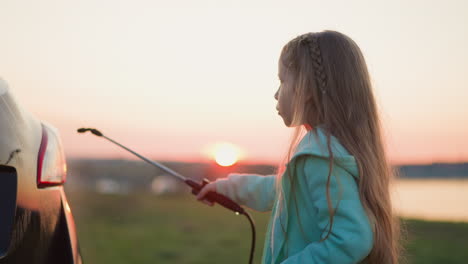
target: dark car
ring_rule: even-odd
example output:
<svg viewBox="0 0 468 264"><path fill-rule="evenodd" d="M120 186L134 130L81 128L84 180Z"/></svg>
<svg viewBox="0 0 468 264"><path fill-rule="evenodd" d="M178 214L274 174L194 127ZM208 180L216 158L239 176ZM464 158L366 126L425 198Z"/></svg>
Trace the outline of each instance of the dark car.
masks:
<svg viewBox="0 0 468 264"><path fill-rule="evenodd" d="M7 84L0 78L0 263L82 263L74 221L63 186L66 179L66 162L60 138L57 129L50 125L37 119L19 105L9 90Z"/></svg>

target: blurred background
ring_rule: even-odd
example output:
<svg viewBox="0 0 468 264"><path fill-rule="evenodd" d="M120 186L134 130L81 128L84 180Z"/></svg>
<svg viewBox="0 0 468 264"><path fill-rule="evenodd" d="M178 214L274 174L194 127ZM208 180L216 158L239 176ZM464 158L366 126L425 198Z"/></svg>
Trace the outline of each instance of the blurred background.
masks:
<svg viewBox="0 0 468 264"><path fill-rule="evenodd" d="M238 1L50 0L1 0L0 5L0 77L7 81L18 101L37 117L53 125L60 131L68 161L67 192L76 221L83 257L86 263L247 263L251 229L246 220L227 211L219 206L209 207L196 201L186 186L107 141L90 135L76 134L78 127L95 127L110 137L146 156L160 162L188 177L214 180L232 172L274 174L285 153L291 129L285 127L275 108L274 94L278 88L277 65L281 48L292 38L309 31L337 30L351 37L361 48L369 68L383 124L386 147L391 164L402 173L392 187L393 203L406 228L406 256L410 263L466 263L468 236L468 112L466 105L468 97L468 32L468 5L466 1ZM259 263L269 214L252 211L258 231L256 257Z"/></svg>

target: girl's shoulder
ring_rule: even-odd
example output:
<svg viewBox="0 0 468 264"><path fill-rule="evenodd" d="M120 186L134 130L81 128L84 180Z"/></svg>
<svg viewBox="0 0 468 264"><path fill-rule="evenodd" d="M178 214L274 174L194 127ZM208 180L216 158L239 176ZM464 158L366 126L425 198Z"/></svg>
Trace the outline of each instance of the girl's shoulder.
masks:
<svg viewBox="0 0 468 264"><path fill-rule="evenodd" d="M295 165L301 164L301 167L328 167L330 159L330 154L327 145L327 137L323 129L319 126L307 132L298 144L290 162ZM359 176L357 163L354 156L349 153L339 141L332 134L330 140L331 150L333 153L333 165L339 167L356 178Z"/></svg>
<svg viewBox="0 0 468 264"><path fill-rule="evenodd" d="M303 155L313 155L324 158L328 159L330 155L327 144L327 136L321 126L317 126L316 128L310 130L306 133L298 144L292 158L293 159L296 157ZM337 138L332 135L331 134L330 139L331 151L333 152L333 156L338 159L341 160L355 161L354 156L350 154Z"/></svg>

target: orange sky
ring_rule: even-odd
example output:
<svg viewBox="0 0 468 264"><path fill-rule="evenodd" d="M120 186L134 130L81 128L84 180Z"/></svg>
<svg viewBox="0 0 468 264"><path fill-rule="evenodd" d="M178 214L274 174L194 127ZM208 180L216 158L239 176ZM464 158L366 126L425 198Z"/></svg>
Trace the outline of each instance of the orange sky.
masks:
<svg viewBox="0 0 468 264"><path fill-rule="evenodd" d="M4 33L0 46L0 76L8 82L12 91L27 109L59 129L62 135L66 154L70 157L102 157L131 158L131 154L126 153L102 139L76 134L76 129L83 126L99 128L110 137L154 159L198 160L204 148L220 141L231 142L243 150L248 161L276 163L282 157L291 132L276 113L273 95L278 87L277 62L281 48L288 40L302 33L327 29L338 30L352 37L361 48L368 64L384 124L390 159L395 163L455 162L468 160L468 110L466 106L468 75L468 34L465 27L468 23L468 5L462 1L395 1L384 3L373 1L254 1L210 1L182 2L86 0L76 1L29 1L3 0L0 4L0 32Z"/></svg>

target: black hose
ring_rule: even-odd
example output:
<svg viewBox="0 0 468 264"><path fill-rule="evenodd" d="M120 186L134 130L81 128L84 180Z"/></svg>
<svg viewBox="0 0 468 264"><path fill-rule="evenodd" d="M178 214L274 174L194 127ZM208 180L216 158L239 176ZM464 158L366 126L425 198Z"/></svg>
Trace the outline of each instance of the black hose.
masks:
<svg viewBox="0 0 468 264"><path fill-rule="evenodd" d="M246 216L250 223L252 230L252 238L250 254L249 260L249 264L252 264L253 262L253 260L255 248L256 235L255 226L254 222L250 215L249 215L247 211L243 211L245 212L243 214Z"/></svg>

